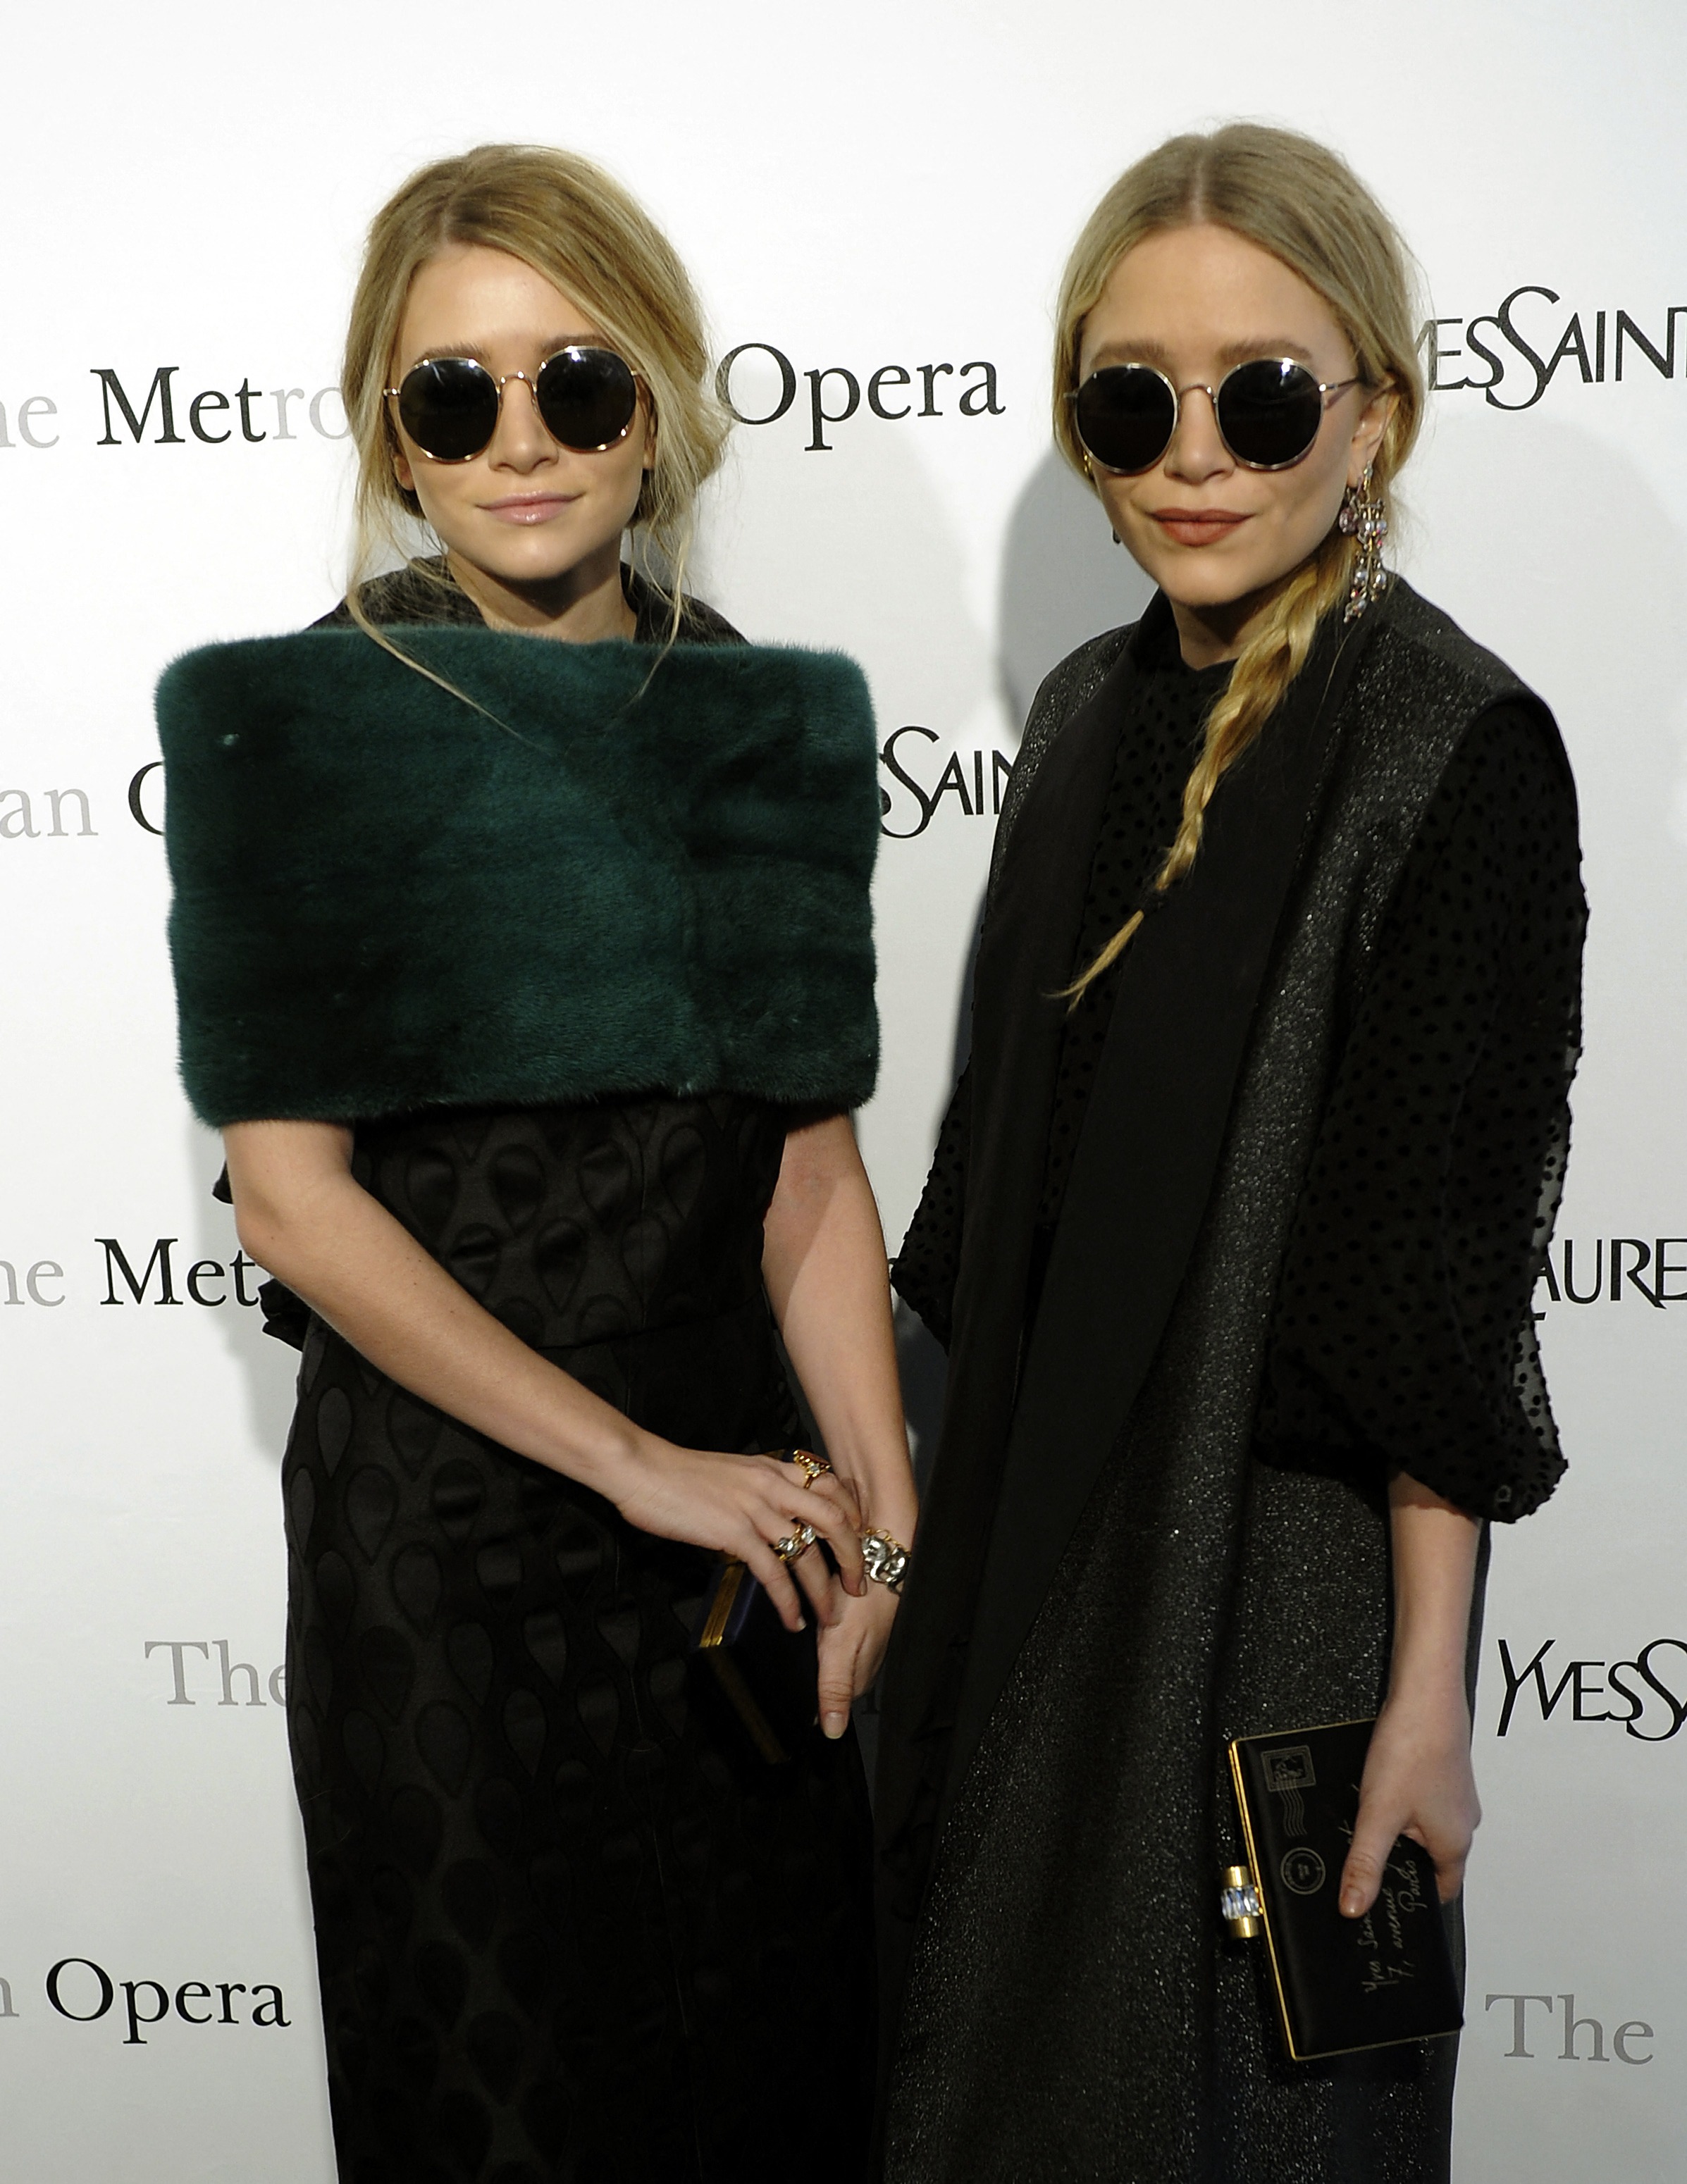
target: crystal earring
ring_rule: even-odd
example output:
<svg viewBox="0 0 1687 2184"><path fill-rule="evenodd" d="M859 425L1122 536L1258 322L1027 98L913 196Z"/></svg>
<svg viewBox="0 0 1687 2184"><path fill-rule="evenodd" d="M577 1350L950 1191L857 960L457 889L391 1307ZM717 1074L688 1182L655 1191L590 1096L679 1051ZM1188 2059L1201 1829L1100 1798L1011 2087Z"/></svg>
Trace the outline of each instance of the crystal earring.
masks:
<svg viewBox="0 0 1687 2184"><path fill-rule="evenodd" d="M1381 497L1371 490L1372 466L1367 463L1360 482L1346 489L1338 518L1338 532L1357 542L1352 578L1344 612L1344 621L1352 622L1381 596L1389 579L1382 560L1382 542L1388 533L1388 523Z"/></svg>

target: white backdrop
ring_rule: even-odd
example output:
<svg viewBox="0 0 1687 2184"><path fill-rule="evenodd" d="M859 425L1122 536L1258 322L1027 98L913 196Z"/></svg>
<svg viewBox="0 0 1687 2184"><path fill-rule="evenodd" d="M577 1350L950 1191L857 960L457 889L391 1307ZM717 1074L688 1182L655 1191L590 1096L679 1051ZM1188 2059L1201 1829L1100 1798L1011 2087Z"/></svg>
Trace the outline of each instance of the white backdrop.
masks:
<svg viewBox="0 0 1687 2184"><path fill-rule="evenodd" d="M1240 112L1308 126L1349 153L1397 214L1424 264L1441 390L1413 473L1405 564L1420 586L1535 682L1558 710L1580 778L1592 904L1588 1024L1568 1201L1539 1306L1571 1475L1542 1515L1497 1537L1477 1739L1487 1819L1472 1872L1471 1999L1457 2119L1461 2184L1673 2184L1687 2175L1679 2090L1687 2039L1678 1853L1687 1694L1679 1410L1687 1386L1687 1174L1680 1140L1687 833L1682 701L1687 463L1687 163L1678 120L1687 23L1673 0L1424 0L1411 14L1070 0L1062 9L913 0L806 11L749 0L535 9L313 0L242 12L184 1L18 13L5 28L0 99L5 278L0 322L0 2171L10 2184L325 2184L331 2176L306 1908L277 1691L283 1568L277 1479L293 1361L258 1335L229 1216L207 1195L219 1157L175 1087L161 844L149 692L163 663L194 643L298 626L338 597L346 504L337 351L363 225L388 189L422 159L491 137L564 142L609 163L663 220L700 280L720 354L747 343L732 384L746 415L774 406L785 358L797 396L776 421L744 430L708 515L702 589L754 637L841 644L863 660L894 761L879 894L886 1067L863 1134L893 1242L913 1201L952 1067L959 985L992 830L992 782L1039 675L1078 638L1135 613L1142 586L1047 450L1046 354L1052 294L1071 236L1112 175L1171 129ZM925 1416L930 1368L911 1343L912 1387Z"/></svg>

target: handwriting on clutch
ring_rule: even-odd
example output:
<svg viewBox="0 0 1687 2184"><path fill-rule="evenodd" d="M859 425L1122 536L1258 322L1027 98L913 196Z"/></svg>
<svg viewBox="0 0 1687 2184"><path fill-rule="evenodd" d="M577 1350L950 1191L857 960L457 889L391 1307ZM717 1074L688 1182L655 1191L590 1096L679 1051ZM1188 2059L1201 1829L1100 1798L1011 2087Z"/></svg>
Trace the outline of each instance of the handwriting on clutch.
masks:
<svg viewBox="0 0 1687 2184"><path fill-rule="evenodd" d="M1360 1923L1356 1936L1357 1946L1366 1958L1361 1986L1366 1994L1410 1982L1417 1976L1416 1966L1410 1961L1405 1925L1407 1919L1423 1910L1425 1901L1420 1876L1413 1867L1389 1861L1377 1903ZM1381 1953L1384 1945L1378 1930L1378 1915L1386 1935L1387 1957Z"/></svg>

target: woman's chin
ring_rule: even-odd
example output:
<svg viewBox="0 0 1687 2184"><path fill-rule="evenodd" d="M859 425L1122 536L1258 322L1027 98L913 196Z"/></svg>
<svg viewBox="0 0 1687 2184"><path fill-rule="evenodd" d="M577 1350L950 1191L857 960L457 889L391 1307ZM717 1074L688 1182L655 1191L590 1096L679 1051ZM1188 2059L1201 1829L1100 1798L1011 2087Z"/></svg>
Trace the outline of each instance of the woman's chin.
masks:
<svg viewBox="0 0 1687 2184"><path fill-rule="evenodd" d="M447 550L455 561L466 564L494 582L522 590L560 583L587 564L603 562L606 575L619 553L620 534L611 538L546 537L538 532L528 532L446 539Z"/></svg>

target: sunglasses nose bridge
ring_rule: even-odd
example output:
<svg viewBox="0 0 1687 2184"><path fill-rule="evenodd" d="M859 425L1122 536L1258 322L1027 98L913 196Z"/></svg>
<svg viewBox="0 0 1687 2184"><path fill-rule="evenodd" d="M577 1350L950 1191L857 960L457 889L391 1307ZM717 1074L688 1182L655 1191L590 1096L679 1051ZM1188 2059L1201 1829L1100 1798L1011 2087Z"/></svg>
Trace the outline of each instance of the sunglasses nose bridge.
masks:
<svg viewBox="0 0 1687 2184"><path fill-rule="evenodd" d="M553 447L560 446L545 420L539 402L538 376L518 370L506 374L496 379L500 405L492 435L487 444L488 452L500 437L506 425L513 422L507 406L506 389L511 382L519 382L526 390L528 398L528 408L533 425L539 434Z"/></svg>
<svg viewBox="0 0 1687 2184"><path fill-rule="evenodd" d="M1175 408L1172 432L1162 460L1175 462L1180 455L1196 454L1198 460L1207 460L1216 450L1221 465L1236 460L1223 432L1218 412L1218 390L1203 382L1194 382L1174 389ZM1201 445L1200 409L1190 411L1187 398L1198 394L1205 397L1204 423L1210 446ZM1192 446L1192 428L1195 437Z"/></svg>

